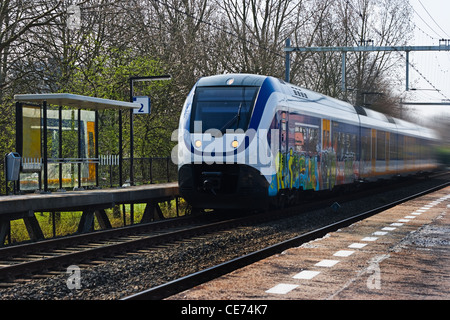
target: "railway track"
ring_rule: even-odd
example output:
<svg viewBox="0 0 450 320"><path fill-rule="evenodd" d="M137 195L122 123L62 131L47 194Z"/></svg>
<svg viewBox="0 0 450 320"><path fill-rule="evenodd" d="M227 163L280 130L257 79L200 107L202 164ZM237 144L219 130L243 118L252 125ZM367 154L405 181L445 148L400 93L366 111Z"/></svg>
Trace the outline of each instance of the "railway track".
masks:
<svg viewBox="0 0 450 320"><path fill-rule="evenodd" d="M93 233L48 240L40 242L13 246L0 249L0 281L6 285L21 282L25 279L44 277L49 273L65 273L67 266L74 264L79 265L106 261L141 251L158 250L158 246L166 246L172 243L181 242L223 230L233 230L239 226L252 225L280 218L321 207L326 207L336 201L342 203L353 198L375 193L387 187L383 186L376 188L372 188L345 196L345 200L341 195L334 197L303 204L299 207L243 217L230 217L223 219L213 215L194 217L185 217L143 225L137 225L104 231L98 231ZM407 180L389 186L392 190L412 183ZM236 259L241 263L252 260L256 255L251 254L248 258ZM219 268L211 271L214 272L224 272ZM189 282L193 278L189 276L185 281ZM222 268L229 268L226 263ZM162 298L155 295L153 298Z"/></svg>
<svg viewBox="0 0 450 320"><path fill-rule="evenodd" d="M3 286L13 285L13 280L29 277L37 277L45 275L47 271L63 269L73 264L89 263L93 261L100 262L104 260L150 248L180 240L242 225L256 220L271 219L270 212L258 215L248 215L237 218L233 215L222 216L206 215L191 217L174 218L169 220L102 231L78 235L7 247L0 249L0 280Z"/></svg>
<svg viewBox="0 0 450 320"><path fill-rule="evenodd" d="M3 286L13 285L14 280L23 278L44 276L46 272L54 270L62 270L72 264L88 264L93 261L100 262L104 259L110 259L123 254L129 254L141 250L168 244L175 241L180 241L197 236L245 225L251 223L274 220L274 212L267 212L258 214L247 214L242 217L209 215L179 218L141 225L135 225L127 227L78 235L7 247L0 249L0 281L4 281ZM315 202L308 205L309 208L320 206L323 202ZM284 215L290 215L290 211L284 209ZM283 212L280 211L276 216L281 219Z"/></svg>
<svg viewBox="0 0 450 320"><path fill-rule="evenodd" d="M102 231L47 240L43 241L12 246L0 249L0 280L10 282L18 278L42 274L47 271L60 269L68 266L73 263L78 264L94 260L98 261L105 258L109 258L141 248L155 246L166 241L170 238L182 236L183 232L195 232L208 225L214 224L216 217L184 217L169 220ZM3 284L7 286L8 282Z"/></svg>
<svg viewBox="0 0 450 320"><path fill-rule="evenodd" d="M385 205L364 212L306 233L301 235L265 248L206 269L152 288L143 291L121 299L124 300L160 300L194 287L203 283L214 279L233 271L293 247L298 246L315 239L320 238L331 232L347 226L398 205L424 195L441 189L450 185L450 180L440 185L429 189L403 198Z"/></svg>

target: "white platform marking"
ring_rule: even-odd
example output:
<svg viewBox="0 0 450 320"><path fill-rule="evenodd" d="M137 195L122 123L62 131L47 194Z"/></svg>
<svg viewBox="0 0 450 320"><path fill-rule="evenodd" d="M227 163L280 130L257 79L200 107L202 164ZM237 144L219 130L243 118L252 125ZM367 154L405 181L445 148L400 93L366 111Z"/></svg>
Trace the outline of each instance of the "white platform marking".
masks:
<svg viewBox="0 0 450 320"><path fill-rule="evenodd" d="M300 285L287 284L283 284L281 283L266 291L266 293L281 294L286 294L299 286Z"/></svg>
<svg viewBox="0 0 450 320"><path fill-rule="evenodd" d="M351 244L347 247L352 248L359 249L364 247L368 244L363 243L365 244L361 243L353 243Z"/></svg>
<svg viewBox="0 0 450 320"><path fill-rule="evenodd" d="M377 237L366 237L361 240L363 241L368 241L370 242L375 241L379 238Z"/></svg>
<svg viewBox="0 0 450 320"><path fill-rule="evenodd" d="M329 260L325 259L315 264L315 266L324 267L332 267L338 263L340 261L336 260Z"/></svg>
<svg viewBox="0 0 450 320"><path fill-rule="evenodd" d="M320 271L316 271L304 270L292 277L295 279L311 279L320 274Z"/></svg>
<svg viewBox="0 0 450 320"><path fill-rule="evenodd" d="M347 257L353 254L356 251L348 250L340 250L333 254L334 256L343 257Z"/></svg>
<svg viewBox="0 0 450 320"><path fill-rule="evenodd" d="M403 226L403 223L392 223L389 225L397 227Z"/></svg>
<svg viewBox="0 0 450 320"><path fill-rule="evenodd" d="M395 227L403 226L403 222L408 222L425 212L431 208L450 198L450 194L422 207L409 215L408 215L394 223L389 224L393 227L385 227L380 230L384 231L377 231L372 234L380 236L388 234L388 231L392 231L396 229ZM266 291L266 293L281 294L286 294L300 286L293 284L285 284L281 283ZM294 279L311 279L320 274L320 271L305 270L293 276ZM331 260L325 259L315 264L315 266L322 267L332 267L337 264L340 260ZM350 250L339 250L332 255L342 257L347 257L353 254L356 251ZM362 243L353 243L348 246L348 248L359 249L364 247L368 244ZM376 241L379 237L366 237L360 240L371 242ZM450 209L450 204L446 206Z"/></svg>

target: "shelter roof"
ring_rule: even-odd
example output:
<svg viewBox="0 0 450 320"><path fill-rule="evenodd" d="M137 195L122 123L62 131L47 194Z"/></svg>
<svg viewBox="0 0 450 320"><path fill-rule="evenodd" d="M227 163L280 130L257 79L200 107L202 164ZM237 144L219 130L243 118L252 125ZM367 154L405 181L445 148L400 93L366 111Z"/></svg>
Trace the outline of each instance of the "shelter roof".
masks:
<svg viewBox="0 0 450 320"><path fill-rule="evenodd" d="M140 104L122 101L99 98L67 93L50 93L46 94L17 94L13 97L16 101L20 101L37 102L41 103L45 101L50 104L54 104L64 106L69 106L74 108L89 109L136 109L140 108Z"/></svg>

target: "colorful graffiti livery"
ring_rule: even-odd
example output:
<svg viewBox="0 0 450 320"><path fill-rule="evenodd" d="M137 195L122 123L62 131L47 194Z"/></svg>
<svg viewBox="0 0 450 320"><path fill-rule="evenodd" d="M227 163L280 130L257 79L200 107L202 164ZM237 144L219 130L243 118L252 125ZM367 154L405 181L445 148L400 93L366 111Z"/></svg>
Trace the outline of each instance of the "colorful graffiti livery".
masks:
<svg viewBox="0 0 450 320"><path fill-rule="evenodd" d="M319 190L332 188L335 184L336 176L336 152L330 147L323 149L320 142L323 138L322 133L321 119L312 116L302 115L281 111L277 113L272 122L271 129L276 129L280 130L280 139L279 143L280 147L276 157L276 173L272 177L272 181L269 187L269 195L274 196L281 190L286 189L313 190L317 191ZM325 139L329 138L329 127L328 129L328 136L325 131Z"/></svg>

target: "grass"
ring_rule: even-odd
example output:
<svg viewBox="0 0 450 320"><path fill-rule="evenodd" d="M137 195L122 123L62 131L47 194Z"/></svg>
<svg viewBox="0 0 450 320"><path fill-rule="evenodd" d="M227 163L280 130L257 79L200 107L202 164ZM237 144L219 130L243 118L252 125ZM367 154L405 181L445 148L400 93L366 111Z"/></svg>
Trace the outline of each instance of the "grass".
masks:
<svg viewBox="0 0 450 320"><path fill-rule="evenodd" d="M36 212L35 215L46 239L54 237L54 233L53 228L55 228L55 236L64 236L76 233L80 219L82 215L81 211L78 212L67 212L55 213L55 227L53 227L53 214L50 212ZM124 218L123 209L125 209L125 218L127 226L131 224L130 205L128 204L121 206L105 210L109 220L113 228L124 226ZM11 243L16 243L30 240L29 236L24 223L22 219L11 221ZM175 200L164 202L159 204L162 212L165 218L172 218L177 216ZM134 204L134 224L138 223L141 221L146 205L147 204ZM179 216L184 215L188 204L181 198L179 200ZM101 229L96 218L94 220L94 229L99 230Z"/></svg>

